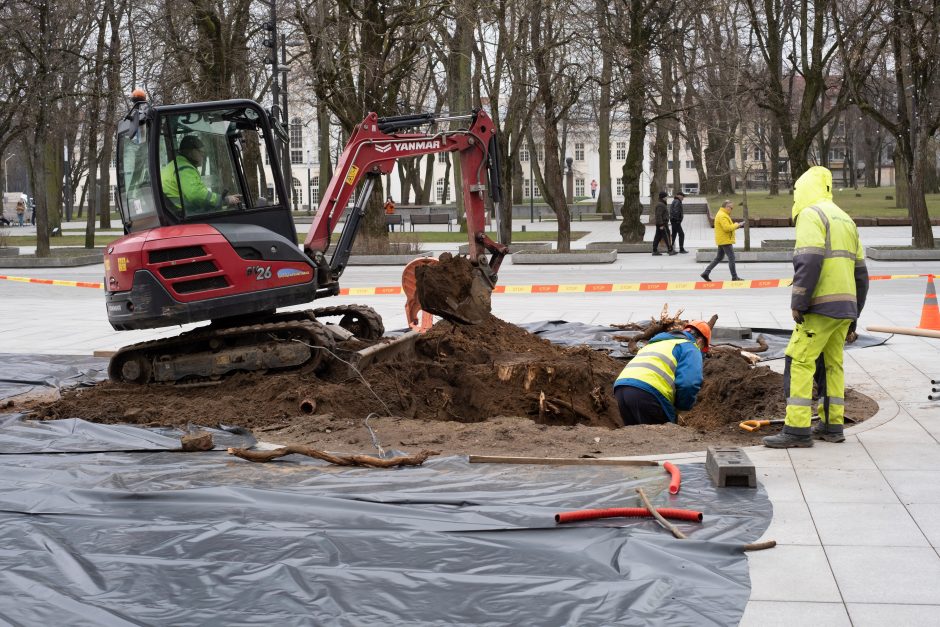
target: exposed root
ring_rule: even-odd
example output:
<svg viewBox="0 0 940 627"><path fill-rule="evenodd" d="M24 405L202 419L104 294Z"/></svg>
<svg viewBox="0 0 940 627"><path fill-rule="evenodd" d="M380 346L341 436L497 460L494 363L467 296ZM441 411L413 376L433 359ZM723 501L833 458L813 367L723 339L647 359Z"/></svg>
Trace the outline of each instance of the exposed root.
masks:
<svg viewBox="0 0 940 627"><path fill-rule="evenodd" d="M367 455L335 455L306 446L300 445L289 445L284 447L268 451L258 451L241 448L227 448L228 454L250 461L261 463L269 462L277 458L292 454L299 454L323 460L335 465L344 466L361 466L377 468L386 468L408 466L419 466L430 457L440 453L436 451L423 450L415 455L398 456L386 459Z"/></svg>

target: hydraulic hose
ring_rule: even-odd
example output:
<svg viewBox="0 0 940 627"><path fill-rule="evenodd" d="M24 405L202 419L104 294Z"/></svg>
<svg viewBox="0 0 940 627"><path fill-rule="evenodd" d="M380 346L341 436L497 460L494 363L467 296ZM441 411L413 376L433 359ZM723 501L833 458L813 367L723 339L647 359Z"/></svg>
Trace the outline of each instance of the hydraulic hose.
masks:
<svg viewBox="0 0 940 627"><path fill-rule="evenodd" d="M652 517L651 513L645 508L636 507L634 508L622 508L594 509L564 512L555 515L556 523L564 523L615 517ZM657 508L657 512L665 518L669 519L699 522L703 521L703 513L698 511L670 508Z"/></svg>
<svg viewBox="0 0 940 627"><path fill-rule="evenodd" d="M678 493L680 488L681 476L679 469L669 461L663 463L663 468L671 474L671 480L669 486L669 493L674 495Z"/></svg>

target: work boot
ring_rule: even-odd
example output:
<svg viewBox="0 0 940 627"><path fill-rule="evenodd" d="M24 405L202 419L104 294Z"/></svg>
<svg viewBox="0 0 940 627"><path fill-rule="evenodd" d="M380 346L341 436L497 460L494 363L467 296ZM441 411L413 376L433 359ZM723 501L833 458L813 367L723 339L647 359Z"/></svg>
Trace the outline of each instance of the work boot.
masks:
<svg viewBox="0 0 940 627"><path fill-rule="evenodd" d="M845 441L845 438L843 430L843 425L835 425L831 424L827 426L827 425L821 422L812 427L812 438L833 443L840 443Z"/></svg>
<svg viewBox="0 0 940 627"><path fill-rule="evenodd" d="M668 253L669 256L673 256L678 254L677 252L673 250L669 250Z"/></svg>
<svg viewBox="0 0 940 627"><path fill-rule="evenodd" d="M690 252L684 249L680 249L678 253L687 254Z"/></svg>
<svg viewBox="0 0 940 627"><path fill-rule="evenodd" d="M708 274L707 273L703 273L700 275L703 280L707 282L711 282L711 280Z"/></svg>
<svg viewBox="0 0 940 627"><path fill-rule="evenodd" d="M662 256L662 253L661 253L657 251L653 251L652 254L654 256Z"/></svg>
<svg viewBox="0 0 940 627"><path fill-rule="evenodd" d="M731 280L734 281L743 281L743 279L741 277L737 276L733 276Z"/></svg>
<svg viewBox="0 0 940 627"><path fill-rule="evenodd" d="M809 433L802 435L794 434L788 431L786 426L781 433L776 435L764 437L762 440L764 445L769 448L776 448L780 449L791 448L807 448L812 447L814 443L812 438Z"/></svg>

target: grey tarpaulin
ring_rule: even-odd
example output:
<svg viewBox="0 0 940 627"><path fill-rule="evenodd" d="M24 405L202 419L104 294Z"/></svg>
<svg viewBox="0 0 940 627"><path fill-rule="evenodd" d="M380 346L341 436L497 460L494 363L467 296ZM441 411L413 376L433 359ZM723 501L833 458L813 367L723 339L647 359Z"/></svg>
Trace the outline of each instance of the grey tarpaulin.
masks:
<svg viewBox="0 0 940 627"><path fill-rule="evenodd" d="M628 349L628 343L614 340L613 335L630 336L640 331L627 331L614 327L573 322L551 320L519 324L519 326L554 343L566 346L586 345L597 350L606 351L611 357L620 358L631 356ZM757 354L762 361L782 358L791 333L789 329L751 328L752 339L730 340L723 340L719 343L741 347L746 350L756 345L758 336L762 336L768 344L768 350ZM847 350L882 345L889 338L860 334L856 342L846 345Z"/></svg>
<svg viewBox="0 0 940 627"><path fill-rule="evenodd" d="M163 435L132 427L97 425L95 438L123 451L76 454L0 454L0 622L17 624L124 625L138 624L415 625L727 625L739 622L750 591L746 557L737 548L760 537L769 524L772 509L763 489L714 489L700 464L683 465L682 491L674 497L667 494L668 474L660 467L554 466L468 464L464 458L432 459L422 467L382 470L333 467L296 455L267 464L254 464L222 453L125 452ZM656 505L702 510L705 522L678 524L691 538L680 542L649 520L611 519L556 526L553 514L575 509L637 506L636 486L643 486ZM61 450L81 450L87 436L75 421L50 435ZM0 416L0 443L24 425L19 416ZM70 444L68 432L75 426L76 442Z"/></svg>

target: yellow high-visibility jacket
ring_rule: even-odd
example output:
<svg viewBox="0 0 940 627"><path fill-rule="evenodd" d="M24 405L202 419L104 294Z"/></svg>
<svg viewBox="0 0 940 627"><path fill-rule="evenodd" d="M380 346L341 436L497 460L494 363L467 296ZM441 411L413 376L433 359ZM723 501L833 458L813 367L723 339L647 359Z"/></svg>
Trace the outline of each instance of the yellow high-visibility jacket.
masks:
<svg viewBox="0 0 940 627"><path fill-rule="evenodd" d="M794 202L792 214L796 227L796 241L793 258L794 274L791 298L791 308L804 313L814 313L838 319L856 319L863 308L868 289L868 278L864 250L860 242L858 230L853 220L832 201L832 176L829 170L820 166L814 166L802 174L794 185Z"/></svg>
<svg viewBox="0 0 940 627"><path fill-rule="evenodd" d="M724 207L721 207L715 217L714 222L714 232L716 245L723 245L734 244L736 239L735 231L740 225L732 221L730 214Z"/></svg>

